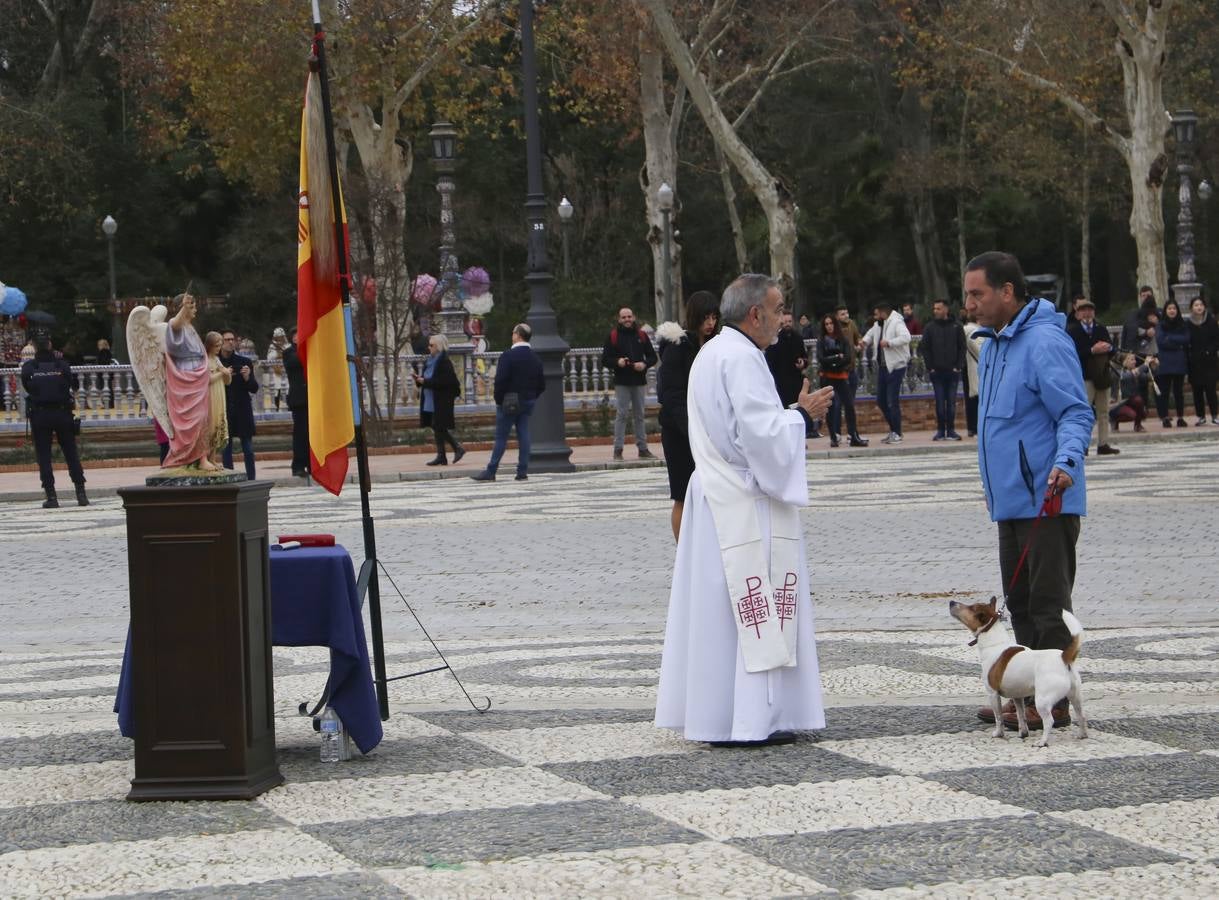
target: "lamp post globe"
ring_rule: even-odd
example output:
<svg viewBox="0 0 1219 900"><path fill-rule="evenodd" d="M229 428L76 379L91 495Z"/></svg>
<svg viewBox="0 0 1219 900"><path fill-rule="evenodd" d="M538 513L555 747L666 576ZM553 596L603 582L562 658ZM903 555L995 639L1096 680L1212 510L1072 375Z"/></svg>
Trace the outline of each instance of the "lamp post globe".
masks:
<svg viewBox="0 0 1219 900"><path fill-rule="evenodd" d="M569 249L569 231L574 212L574 207L565 195L557 206L560 219L563 254L564 278L569 280L571 275Z"/></svg>

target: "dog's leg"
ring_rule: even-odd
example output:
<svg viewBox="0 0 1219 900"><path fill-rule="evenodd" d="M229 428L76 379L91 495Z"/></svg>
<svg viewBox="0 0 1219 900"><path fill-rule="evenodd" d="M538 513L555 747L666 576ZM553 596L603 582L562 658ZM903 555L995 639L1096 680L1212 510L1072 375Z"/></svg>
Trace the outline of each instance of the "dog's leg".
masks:
<svg viewBox="0 0 1219 900"><path fill-rule="evenodd" d="M1029 733L1025 712L1026 698L1021 697L1013 698L1017 719L1019 736L1023 739L1028 737Z"/></svg>
<svg viewBox="0 0 1219 900"><path fill-rule="evenodd" d="M1047 747L1049 744L1049 736L1053 728L1052 710L1054 701L1048 695L1036 695L1035 700L1036 708L1042 719L1042 735L1041 739L1037 744L1038 747Z"/></svg>
<svg viewBox="0 0 1219 900"><path fill-rule="evenodd" d="M998 692L991 690L989 694L991 704L995 717L995 727L992 733L992 737L996 738L1005 739L1006 735L1002 717L1002 698Z"/></svg>
<svg viewBox="0 0 1219 900"><path fill-rule="evenodd" d="M1087 722L1082 709L1081 682L1077 669L1071 668L1071 688L1069 697L1078 728L1078 736L1080 740L1088 738Z"/></svg>

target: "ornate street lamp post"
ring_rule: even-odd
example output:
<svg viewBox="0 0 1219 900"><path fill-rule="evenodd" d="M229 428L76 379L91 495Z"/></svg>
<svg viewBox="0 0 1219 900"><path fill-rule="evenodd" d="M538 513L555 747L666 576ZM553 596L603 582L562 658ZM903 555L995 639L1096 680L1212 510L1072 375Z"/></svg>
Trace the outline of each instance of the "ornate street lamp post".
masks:
<svg viewBox="0 0 1219 900"><path fill-rule="evenodd" d="M452 199L455 188L456 146L456 128L450 123L441 121L434 124L429 134L431 140L433 165L437 175L437 189L441 199L440 279L436 289L440 292L441 310L433 315L439 319L439 327L434 329L445 336L451 348L463 347L469 343L464 327L465 313L460 288L460 277L456 252L455 224Z"/></svg>
<svg viewBox="0 0 1219 900"><path fill-rule="evenodd" d="M557 206L560 219L562 241L564 277L568 281L571 276L569 249L569 234L574 208L565 195Z"/></svg>
<svg viewBox="0 0 1219 900"><path fill-rule="evenodd" d="M662 317L663 321L672 321L674 317L673 302L672 241L672 213L674 205L674 192L667 182L662 183L657 193L658 206L662 215L663 231L663 248L662 253L663 275L663 304Z"/></svg>
<svg viewBox="0 0 1219 900"><path fill-rule="evenodd" d="M1203 286L1197 282L1192 211L1192 188L1193 158L1198 118L1191 109L1182 109L1172 114L1172 123L1177 151L1177 168L1179 179L1179 210L1177 228L1178 267L1177 283L1172 286L1173 296L1183 312L1187 311L1193 299L1200 295Z"/></svg>
<svg viewBox="0 0 1219 900"><path fill-rule="evenodd" d="M543 194L537 74L533 26L533 0L520 0L520 20L522 51L522 73L527 160L527 196L525 204L528 232L527 282L531 301L526 320L533 330L531 345L542 359L546 388L536 405L533 416L533 438L529 465L532 472L574 472L565 435L564 390L564 359L570 347L558 334L556 316L550 300L550 284L552 280L546 248L546 221L547 205Z"/></svg>
<svg viewBox="0 0 1219 900"><path fill-rule="evenodd" d="M115 358L126 362L128 356L125 337L125 329L122 312L117 296L114 245L114 239L118 229L118 223L111 215L107 215L102 222L101 228L107 239L109 286L109 309L112 319L111 349Z"/></svg>

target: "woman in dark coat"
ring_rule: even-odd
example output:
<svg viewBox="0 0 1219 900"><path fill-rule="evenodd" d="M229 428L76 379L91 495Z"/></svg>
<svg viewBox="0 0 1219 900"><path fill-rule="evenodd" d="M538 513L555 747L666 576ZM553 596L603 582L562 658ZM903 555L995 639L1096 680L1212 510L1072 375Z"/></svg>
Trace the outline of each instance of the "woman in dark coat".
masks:
<svg viewBox="0 0 1219 900"><path fill-rule="evenodd" d="M1157 403L1158 413L1165 428L1172 427L1169 404L1171 392L1177 417L1176 422L1177 427L1183 427L1187 424L1184 418L1184 382L1187 369L1187 357L1190 335L1176 301L1171 299L1166 302L1161 319L1156 327L1156 341L1158 352L1158 366L1155 377L1158 388Z"/></svg>
<svg viewBox="0 0 1219 900"><path fill-rule="evenodd" d="M868 442L858 434L855 404L849 385L849 379L854 360L853 347L841 331L839 322L832 314L826 314L821 321L821 335L816 345L821 387L833 387L834 397L828 416L828 423L832 447L838 447L842 420L845 413L850 446L855 447L867 446Z"/></svg>
<svg viewBox="0 0 1219 900"><path fill-rule="evenodd" d="M454 404L461 393L460 383L452 363L447 354L447 340L443 335L435 334L429 338L428 345L429 356L423 368L423 373L413 375L417 385L422 388L420 423L422 427L432 427L437 448L437 456L426 464L430 466L447 465L446 443L453 447L455 464L466 454L451 432L455 426Z"/></svg>
<svg viewBox="0 0 1219 900"><path fill-rule="evenodd" d="M687 298L684 328L673 322L664 322L656 332L661 342L660 361L657 378L661 409L659 417L664 455L673 503L670 524L676 541L679 534L686 490L695 467L689 443L687 409L687 391L690 368L702 344L717 332L719 324L719 304L714 295L706 291L699 291Z"/></svg>
<svg viewBox="0 0 1219 900"><path fill-rule="evenodd" d="M1219 406L1216 383L1219 378L1219 324L1201 296L1192 301L1187 322L1190 338L1188 353L1188 371L1197 417L1196 426L1206 425L1206 409L1209 402L1212 423L1219 426Z"/></svg>

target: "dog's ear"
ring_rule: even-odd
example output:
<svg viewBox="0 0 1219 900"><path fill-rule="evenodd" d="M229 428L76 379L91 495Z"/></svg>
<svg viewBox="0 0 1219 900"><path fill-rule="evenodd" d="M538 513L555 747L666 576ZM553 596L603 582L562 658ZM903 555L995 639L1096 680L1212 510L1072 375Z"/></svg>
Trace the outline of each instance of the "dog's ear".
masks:
<svg viewBox="0 0 1219 900"><path fill-rule="evenodd" d="M993 609L997 607L997 596L993 595L987 605Z"/></svg>

